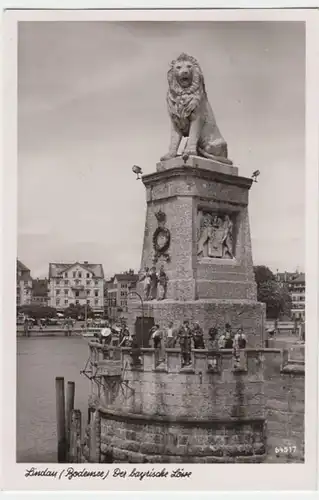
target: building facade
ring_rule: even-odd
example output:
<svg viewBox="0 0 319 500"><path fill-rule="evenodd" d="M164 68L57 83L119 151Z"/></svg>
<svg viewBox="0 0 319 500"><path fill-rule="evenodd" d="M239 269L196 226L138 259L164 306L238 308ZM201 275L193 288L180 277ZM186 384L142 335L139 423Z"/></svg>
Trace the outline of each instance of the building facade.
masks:
<svg viewBox="0 0 319 500"><path fill-rule="evenodd" d="M288 286L292 301L292 307L291 312L293 319L305 321L305 273L299 273L288 282Z"/></svg>
<svg viewBox="0 0 319 500"><path fill-rule="evenodd" d="M49 306L53 307L60 311L62 311L67 308L72 304L77 305L83 305L87 304L94 312L103 313L104 303L104 274L102 264L93 264L86 261L82 263L77 262L72 264L60 263L49 263Z"/></svg>
<svg viewBox="0 0 319 500"><path fill-rule="evenodd" d="M17 307L25 305L30 305L32 300L32 281L30 269L17 259L16 272L16 305Z"/></svg>
<svg viewBox="0 0 319 500"><path fill-rule="evenodd" d="M49 283L47 278L43 279L36 279L32 280L32 297L31 301L32 305L47 306L48 306L49 302Z"/></svg>
<svg viewBox="0 0 319 500"><path fill-rule="evenodd" d="M109 299L108 292L109 286L112 286L112 279L110 280L105 280L104 283L104 313L107 317L109 314Z"/></svg>
<svg viewBox="0 0 319 500"><path fill-rule="evenodd" d="M138 279L138 275L133 272L135 271L131 270L125 273L117 274L111 279L107 283L108 318L116 320L126 314L128 310L127 302L129 290L135 291Z"/></svg>
<svg viewBox="0 0 319 500"><path fill-rule="evenodd" d="M277 273L277 280L288 288L292 303L291 316L293 320L298 320L305 321L305 290L306 286L305 281L305 273L297 272L293 273L289 272Z"/></svg>

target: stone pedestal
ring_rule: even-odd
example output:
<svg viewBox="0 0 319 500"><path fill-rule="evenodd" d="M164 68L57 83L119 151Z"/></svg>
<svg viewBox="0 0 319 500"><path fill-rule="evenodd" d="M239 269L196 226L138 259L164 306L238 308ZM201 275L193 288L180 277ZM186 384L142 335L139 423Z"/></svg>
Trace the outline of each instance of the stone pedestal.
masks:
<svg viewBox="0 0 319 500"><path fill-rule="evenodd" d="M157 172L142 177L146 190L147 208L141 266L141 270L155 266L157 271L163 266L168 278L167 296L164 301L155 300L144 302L144 316L153 316L156 323L166 327L168 319L177 322L187 319L200 322L206 333L211 326L222 328L229 321L234 329L243 326L252 345L261 345L264 313L264 305L257 302L256 284L254 278L248 212L248 193L253 180L238 176L238 168L198 157L189 157L186 162L180 157L157 164ZM132 296L129 305L130 314L129 322L132 327L136 317L142 314L139 302ZM142 281L136 290L143 296L144 286Z"/></svg>

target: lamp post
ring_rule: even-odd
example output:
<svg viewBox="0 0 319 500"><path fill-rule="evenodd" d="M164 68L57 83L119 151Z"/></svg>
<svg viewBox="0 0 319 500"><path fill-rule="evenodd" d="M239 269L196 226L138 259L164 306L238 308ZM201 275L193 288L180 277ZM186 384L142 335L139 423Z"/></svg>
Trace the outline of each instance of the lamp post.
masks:
<svg viewBox="0 0 319 500"><path fill-rule="evenodd" d="M144 303L141 295L137 292L133 290L130 290L130 286L129 288L128 295L136 295L139 299L141 304L142 318L141 328L142 338L142 347L144 347Z"/></svg>
<svg viewBox="0 0 319 500"><path fill-rule="evenodd" d="M87 297L85 300L85 331L87 334Z"/></svg>
<svg viewBox="0 0 319 500"><path fill-rule="evenodd" d="M87 300L88 295L87 292L87 288L83 287L79 293L79 298L84 299L85 301L84 305L85 321L85 333L87 333L87 312L88 314L87 305L88 307Z"/></svg>

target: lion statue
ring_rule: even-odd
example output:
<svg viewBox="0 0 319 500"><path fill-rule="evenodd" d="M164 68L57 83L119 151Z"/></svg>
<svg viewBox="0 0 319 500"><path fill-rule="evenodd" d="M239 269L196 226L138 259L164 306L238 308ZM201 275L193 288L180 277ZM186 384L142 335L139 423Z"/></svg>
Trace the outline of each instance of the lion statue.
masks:
<svg viewBox="0 0 319 500"><path fill-rule="evenodd" d="M187 141L183 154L183 158L186 159L190 156L200 156L226 163L233 164L228 158L227 144L220 132L206 94L203 73L196 59L184 53L182 53L176 60L172 61L167 77L169 86L167 94L167 100L168 110L171 120L171 139L168 153L161 158L161 162L177 156L178 150L182 137L188 137Z"/></svg>

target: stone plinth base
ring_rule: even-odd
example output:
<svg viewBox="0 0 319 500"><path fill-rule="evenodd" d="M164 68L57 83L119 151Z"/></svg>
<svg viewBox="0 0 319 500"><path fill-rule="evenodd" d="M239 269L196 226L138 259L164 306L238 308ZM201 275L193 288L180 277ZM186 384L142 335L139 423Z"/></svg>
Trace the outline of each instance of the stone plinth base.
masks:
<svg viewBox="0 0 319 500"><path fill-rule="evenodd" d="M238 167L234 167L230 161L227 161L227 163L215 160L207 159L202 157L196 156L189 156L186 161L180 156L177 157L172 159L157 163L156 168L158 172L165 170L169 170L181 166L189 166L209 170L213 172L220 172L229 175L238 175Z"/></svg>
<svg viewBox="0 0 319 500"><path fill-rule="evenodd" d="M184 320L197 321L203 329L205 338L207 339L210 327L217 327L221 332L224 328L226 323L230 323L234 333L238 328L242 327L247 338L248 346L253 347L262 347L264 338L265 310L265 304L253 301L231 301L221 300L173 301L168 300L160 301L155 300L153 301L145 302L143 306L143 312L145 317L154 317L154 324L159 324L161 328L166 328L171 320L177 328ZM134 330L136 318L143 316L141 305L135 301L129 302L129 318L128 325L130 329Z"/></svg>

